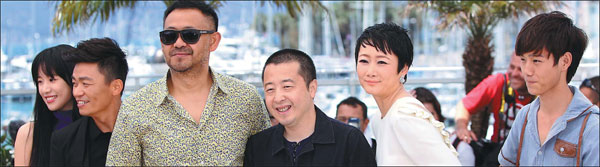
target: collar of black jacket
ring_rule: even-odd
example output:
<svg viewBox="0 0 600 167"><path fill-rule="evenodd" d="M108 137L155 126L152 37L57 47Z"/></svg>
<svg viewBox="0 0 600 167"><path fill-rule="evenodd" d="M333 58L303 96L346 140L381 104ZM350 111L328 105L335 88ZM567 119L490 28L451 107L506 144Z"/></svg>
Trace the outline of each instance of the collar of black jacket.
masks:
<svg viewBox="0 0 600 167"><path fill-rule="evenodd" d="M325 114L315 105L316 118L314 131L312 135L312 141L305 145L300 153L300 154L314 150L313 144L331 144L335 143L335 138L332 124L331 119ZM280 124L275 126L275 129L270 139L271 147L271 154L274 155L281 151L285 149L285 146L283 134L285 128Z"/></svg>

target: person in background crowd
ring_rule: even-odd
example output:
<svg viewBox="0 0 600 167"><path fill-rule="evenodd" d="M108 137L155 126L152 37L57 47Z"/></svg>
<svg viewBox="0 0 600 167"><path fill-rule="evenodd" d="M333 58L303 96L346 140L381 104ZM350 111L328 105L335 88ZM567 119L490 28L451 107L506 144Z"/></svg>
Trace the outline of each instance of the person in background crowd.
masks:
<svg viewBox="0 0 600 167"><path fill-rule="evenodd" d="M64 56L76 49L68 45L63 44L46 49L40 52L33 60L31 70L33 80L37 90L33 113L34 117L34 121L25 124L19 128L15 142L14 153L15 166L44 166L49 164L50 156L50 140L53 132L62 128L79 118L79 112L76 107L76 102L72 94L72 88L73 84L71 79L74 66L74 63L64 61Z"/></svg>
<svg viewBox="0 0 600 167"><path fill-rule="evenodd" d="M579 89L591 102L597 106L600 106L600 76L596 76L594 77L588 78L583 81L580 86Z"/></svg>
<svg viewBox="0 0 600 167"><path fill-rule="evenodd" d="M279 123L274 117L274 116L269 113L269 117L271 125L271 126L275 126L279 124Z"/></svg>
<svg viewBox="0 0 600 167"><path fill-rule="evenodd" d="M339 103L336 108L336 119L344 123L348 124L351 118L358 118L358 127L364 134L369 122L369 119L367 115L367 105L355 97L348 97ZM365 136L374 153L376 152L376 140L370 137Z"/></svg>
<svg viewBox="0 0 600 167"><path fill-rule="evenodd" d="M14 142L16 139L18 131L19 128L26 123L22 120L11 120L9 123L8 127L6 127L6 131L7 129L10 137L13 141L13 148L14 146Z"/></svg>
<svg viewBox="0 0 600 167"><path fill-rule="evenodd" d="M3 127L3 130L7 130L9 134L10 138L11 141L12 139L12 145L13 149L15 147L14 142L16 139L18 130L21 126L25 124L25 122L21 120L12 120L8 123L10 124L6 127ZM10 157L10 161L13 165L14 167L14 154Z"/></svg>
<svg viewBox="0 0 600 167"><path fill-rule="evenodd" d="M437 120L443 123L445 120L444 116L442 115L440 103L435 96L431 91L423 87L418 87L410 91L413 97L422 102L425 107L435 118ZM475 166L475 156L472 147L467 143L457 138L454 132L449 139L452 143L453 147L457 150L458 154L458 158L462 166Z"/></svg>
<svg viewBox="0 0 600 167"><path fill-rule="evenodd" d="M468 143L472 141L477 141L478 137L471 131L467 127L469 123L471 115L480 112L484 112L488 109L494 116L494 130L491 140L495 143L503 143L511 127L516 115L523 106L528 104L536 97L529 94L522 75L518 57L513 53L510 60L510 64L506 73L500 73L488 76L464 97L457 105L455 121L456 123L456 135L462 140Z"/></svg>
<svg viewBox="0 0 600 167"><path fill-rule="evenodd" d="M527 93L527 88L521 72L519 61L519 57L513 52L510 59L510 63L507 72L490 75L482 81L474 88L456 105L455 126L455 135L461 140L470 144L473 141L478 142L473 144L475 150L476 160L476 166L498 166L497 156L511 128L516 115L524 105L528 104L536 97ZM493 132L490 142L482 135L487 133L488 128L481 129L479 137L468 126L472 115L480 112L489 112L494 115Z"/></svg>

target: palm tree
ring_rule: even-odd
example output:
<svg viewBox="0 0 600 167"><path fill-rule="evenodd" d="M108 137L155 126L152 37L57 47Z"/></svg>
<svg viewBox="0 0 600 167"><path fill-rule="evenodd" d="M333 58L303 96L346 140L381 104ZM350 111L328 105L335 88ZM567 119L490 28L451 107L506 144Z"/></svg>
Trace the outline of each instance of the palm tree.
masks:
<svg viewBox="0 0 600 167"><path fill-rule="evenodd" d="M525 14L533 14L545 11L554 6L561 6L562 2L523 1L428 1L426 2L415 2L409 3L408 9L424 10L430 9L439 13L438 19L440 23L438 26L439 29L451 28L457 26L466 30L468 35L468 39L466 47L462 57L465 70L465 92L469 92L475 87L485 78L493 72L494 59L491 54L495 47L490 43L493 37L492 34L494 28L500 21L511 18L517 18ZM471 130L480 138L486 136L489 114L489 112L480 112L471 117ZM405 11L410 12L411 10Z"/></svg>
<svg viewBox="0 0 600 167"><path fill-rule="evenodd" d="M273 16L273 22L278 23L274 25L274 32L279 36L280 40L279 48L298 48L298 18L295 18L288 14L282 13L274 13ZM266 14L262 13L257 13L253 21L252 27L255 27L257 32L261 33L265 33L267 30L267 23L268 25L267 19L268 21Z"/></svg>
<svg viewBox="0 0 600 167"><path fill-rule="evenodd" d="M119 8L134 8L139 1L137 0L109 0L107 1L61 1L55 5L56 11L53 21L52 32L54 36L65 31L71 31L75 25L86 25L91 19L94 23L99 16L102 22L107 21L112 14ZM270 2L279 7L285 7L287 10L289 15L295 18L297 13L301 12L304 5L309 5L314 9L321 9L326 10L320 2L316 1L296 1L276 0ZM222 6L225 2L218 0L211 0L209 3L212 7L217 8ZM164 0L165 5L168 6L174 2L173 0ZM265 1L260 1L261 5L264 5Z"/></svg>

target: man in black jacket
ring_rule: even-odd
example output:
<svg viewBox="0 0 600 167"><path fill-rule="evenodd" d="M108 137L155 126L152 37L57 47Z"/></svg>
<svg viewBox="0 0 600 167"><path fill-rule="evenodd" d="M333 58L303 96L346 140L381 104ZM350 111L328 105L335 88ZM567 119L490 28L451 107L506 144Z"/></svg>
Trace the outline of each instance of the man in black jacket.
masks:
<svg viewBox="0 0 600 167"><path fill-rule="evenodd" d="M316 70L310 57L302 51L290 49L284 49L274 53L268 58L263 69L263 82L266 104L269 111L280 124L258 133L250 137L246 146L244 162L244 166L312 166L316 165L337 166L376 166L375 157L362 133L358 129L342 123L326 116L313 102L317 89Z"/></svg>
<svg viewBox="0 0 600 167"><path fill-rule="evenodd" d="M77 102L77 106L81 115L85 116L70 124L64 128L53 133L51 141L50 166L105 166L105 164L109 143L121 103L121 98L123 91L128 68L124 53L115 41L109 38L93 39L79 42L77 46L77 52L70 54L67 59L76 63L73 73L73 94Z"/></svg>

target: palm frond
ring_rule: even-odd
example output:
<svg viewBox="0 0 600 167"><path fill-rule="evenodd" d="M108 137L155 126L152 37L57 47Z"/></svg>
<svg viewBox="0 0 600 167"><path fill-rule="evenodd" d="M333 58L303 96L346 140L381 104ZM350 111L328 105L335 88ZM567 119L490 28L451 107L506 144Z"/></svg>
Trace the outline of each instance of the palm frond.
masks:
<svg viewBox="0 0 600 167"><path fill-rule="evenodd" d="M427 1L425 2L410 2L407 9L409 9L403 13L407 13L413 10L433 10L441 15L438 18L438 30L456 27L464 28L470 32L468 33L472 36L482 37L489 33L498 22L505 19L516 19L525 14L533 14L547 11L552 8L558 7L563 5L563 3L558 1L544 2L546 1Z"/></svg>
<svg viewBox="0 0 600 167"><path fill-rule="evenodd" d="M133 8L138 1L139 0L120 0L98 1L72 1L64 1L56 2L55 6L56 10L52 23L52 34L55 36L64 32L72 31L75 25L85 26L90 22L95 23L99 17L101 22L106 22L117 9L126 7ZM327 12L327 9L318 1L297 1L279 0L269 1L278 7L284 7L288 12L288 14L294 18L304 9L304 5L310 6L314 10L323 10ZM225 1L216 0L212 0L207 3L216 9L224 5ZM163 0L164 4L168 6L175 2L174 0ZM265 5L264 1L260 1L261 5Z"/></svg>
<svg viewBox="0 0 600 167"><path fill-rule="evenodd" d="M122 1L60 1L55 5L56 11L53 21L52 31L53 35L59 34L64 31L71 31L74 25L86 25L92 18L94 23L99 16L102 21L107 21L111 14L113 14L116 9L124 7L134 8L137 1L129 0L124 0Z"/></svg>

